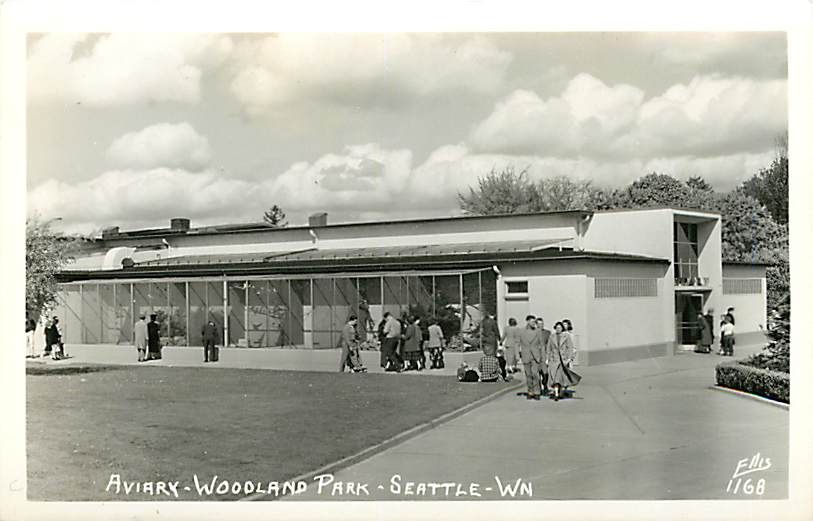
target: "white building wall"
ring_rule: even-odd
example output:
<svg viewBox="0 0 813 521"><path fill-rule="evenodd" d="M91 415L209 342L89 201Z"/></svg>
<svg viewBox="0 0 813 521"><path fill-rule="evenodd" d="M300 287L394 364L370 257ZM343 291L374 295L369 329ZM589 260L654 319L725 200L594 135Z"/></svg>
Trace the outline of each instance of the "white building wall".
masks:
<svg viewBox="0 0 813 521"><path fill-rule="evenodd" d="M763 331L767 325L767 292L765 270L765 266L733 265L723 265L722 275L724 279L760 279L762 292L757 294L724 294L721 290L720 305L714 313L718 316L724 313L728 307L735 307L734 313L736 322L735 329L738 335Z"/></svg>
<svg viewBox="0 0 813 521"><path fill-rule="evenodd" d="M662 326L664 302L668 303L671 299L663 291L663 279L657 280L658 296L652 297L594 298L595 278L589 278L588 283L591 298L589 308L589 316L591 332L591 349L601 350L627 348L657 344L669 343L674 340L674 331L667 330Z"/></svg>
<svg viewBox="0 0 813 521"><path fill-rule="evenodd" d="M527 313L544 318L546 329L552 330L554 323L568 317L574 325L575 341L578 350L590 349L590 339L587 331L592 331L588 323L586 295L587 297L587 275L573 272L584 266L567 267L560 264L528 263L505 264L501 268L503 280L528 280L528 290ZM498 293L498 306L506 307L504 297L504 287ZM508 317L504 316L500 318L501 331L504 327ZM521 327L524 321L525 315L515 317ZM526 307L513 305L514 310ZM499 298L502 291L503 298Z"/></svg>

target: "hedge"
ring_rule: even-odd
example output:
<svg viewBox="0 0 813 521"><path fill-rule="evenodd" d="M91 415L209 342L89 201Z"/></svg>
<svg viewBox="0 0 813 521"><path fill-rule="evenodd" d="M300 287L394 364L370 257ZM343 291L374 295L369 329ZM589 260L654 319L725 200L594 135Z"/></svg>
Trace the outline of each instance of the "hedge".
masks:
<svg viewBox="0 0 813 521"><path fill-rule="evenodd" d="M790 390L790 375L786 373L744 365L737 361L722 362L716 366L716 379L717 385L746 392L789 404Z"/></svg>

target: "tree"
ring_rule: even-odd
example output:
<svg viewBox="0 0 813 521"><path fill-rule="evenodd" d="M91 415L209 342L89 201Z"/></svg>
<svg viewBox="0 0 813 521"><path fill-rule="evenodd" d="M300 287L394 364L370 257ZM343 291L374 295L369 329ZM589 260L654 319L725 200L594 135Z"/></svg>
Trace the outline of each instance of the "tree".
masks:
<svg viewBox="0 0 813 521"><path fill-rule="evenodd" d="M653 172L635 181L625 189L616 192L616 206L626 208L638 208L668 206L686 207L691 199L692 189L684 183L668 175Z"/></svg>
<svg viewBox="0 0 813 521"><path fill-rule="evenodd" d="M722 215L723 256L724 260L750 262L774 262L777 252L787 248L787 231L785 227L777 223L764 206L741 190L735 190L717 198L717 211Z"/></svg>
<svg viewBox="0 0 813 521"><path fill-rule="evenodd" d="M770 166L762 169L756 174L742 184L742 190L765 206L778 224L788 224L788 201L789 195L788 188L789 164L788 160L787 133L777 138L775 156Z"/></svg>
<svg viewBox="0 0 813 521"><path fill-rule="evenodd" d="M686 185L693 190L708 192L712 192L713 188L700 176L692 176L686 181Z"/></svg>
<svg viewBox="0 0 813 521"><path fill-rule="evenodd" d="M51 230L52 221L41 222L38 217L34 216L26 220L26 310L29 315L36 320L40 315L54 305L58 288L55 276L71 259L69 252L75 243L75 239Z"/></svg>
<svg viewBox="0 0 813 521"><path fill-rule="evenodd" d="M478 178L477 189L469 187L469 194L458 193L459 204L464 213L470 215L493 215L541 211L539 193L537 187L527 178L527 168L516 174L513 166L509 166L498 172L493 168L486 176Z"/></svg>
<svg viewBox="0 0 813 521"><path fill-rule="evenodd" d="M275 204L268 210L264 214L264 222L270 226L276 228L280 228L285 227L289 224L286 219L286 215L283 211L279 206Z"/></svg>
<svg viewBox="0 0 813 521"><path fill-rule="evenodd" d="M540 180L537 184L537 191L540 197L540 206L543 211L588 210L599 209L610 196L603 190L594 186L590 180L572 180L564 175Z"/></svg>

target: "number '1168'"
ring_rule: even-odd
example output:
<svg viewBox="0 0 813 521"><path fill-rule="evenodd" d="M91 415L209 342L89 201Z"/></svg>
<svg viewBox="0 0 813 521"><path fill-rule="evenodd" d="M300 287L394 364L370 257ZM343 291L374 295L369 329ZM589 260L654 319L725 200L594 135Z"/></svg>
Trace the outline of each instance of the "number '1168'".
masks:
<svg viewBox="0 0 813 521"><path fill-rule="evenodd" d="M729 481L726 491L735 494L737 494L741 492L747 495L751 495L755 494L760 496L764 494L766 483L764 478L755 482L751 479L736 478Z"/></svg>

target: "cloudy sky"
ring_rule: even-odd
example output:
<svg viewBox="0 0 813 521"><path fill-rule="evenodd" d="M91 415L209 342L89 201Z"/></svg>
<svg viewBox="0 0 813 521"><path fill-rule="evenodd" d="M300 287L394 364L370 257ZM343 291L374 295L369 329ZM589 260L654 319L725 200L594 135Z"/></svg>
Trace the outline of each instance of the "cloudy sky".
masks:
<svg viewBox="0 0 813 521"><path fill-rule="evenodd" d="M293 224L303 223L310 212L328 211L331 222L458 214L456 195L494 167L528 168L532 178L561 175L590 179L600 186L619 187L653 170L684 178L700 174L718 189L730 189L771 162L775 137L787 129L787 53L784 33L599 33L311 34L58 34L30 36L28 48L28 212L61 219L64 230L88 232L116 224L123 229L166 226L170 217L190 217L195 225L260 221L265 208L279 203Z"/></svg>

